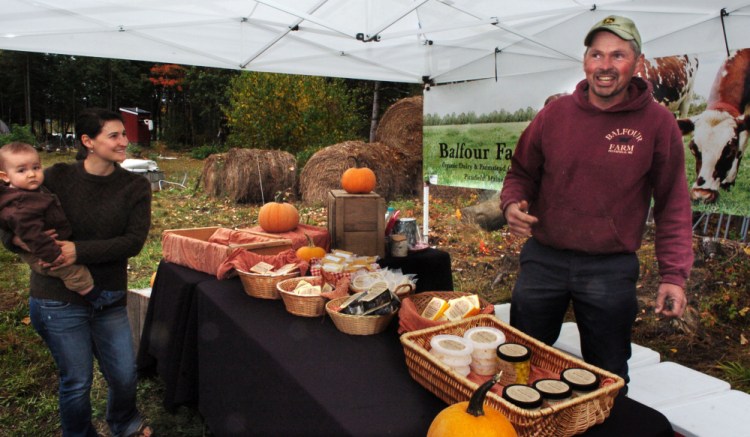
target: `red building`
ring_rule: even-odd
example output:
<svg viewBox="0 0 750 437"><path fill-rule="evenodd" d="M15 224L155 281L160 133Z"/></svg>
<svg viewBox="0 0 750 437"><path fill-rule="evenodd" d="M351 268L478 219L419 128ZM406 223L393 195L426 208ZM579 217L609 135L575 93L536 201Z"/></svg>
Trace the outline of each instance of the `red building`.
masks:
<svg viewBox="0 0 750 437"><path fill-rule="evenodd" d="M129 141L144 147L149 147L152 127L152 121L150 116L150 112L136 107L137 108L119 108L124 122L125 128Z"/></svg>

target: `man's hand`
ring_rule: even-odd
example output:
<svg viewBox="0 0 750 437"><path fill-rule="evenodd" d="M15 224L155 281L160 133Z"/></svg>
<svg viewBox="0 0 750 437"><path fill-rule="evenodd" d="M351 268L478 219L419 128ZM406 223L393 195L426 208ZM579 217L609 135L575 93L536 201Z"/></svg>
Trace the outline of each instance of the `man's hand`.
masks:
<svg viewBox="0 0 750 437"><path fill-rule="evenodd" d="M677 285L668 283L663 283L659 285L656 301L655 313L670 317L682 317L687 305L687 299L683 288Z"/></svg>
<svg viewBox="0 0 750 437"><path fill-rule="evenodd" d="M524 200L517 203L513 203L507 206L504 212L505 218L511 233L520 237L527 237L532 235L532 227L539 221L537 217L528 214L528 202Z"/></svg>

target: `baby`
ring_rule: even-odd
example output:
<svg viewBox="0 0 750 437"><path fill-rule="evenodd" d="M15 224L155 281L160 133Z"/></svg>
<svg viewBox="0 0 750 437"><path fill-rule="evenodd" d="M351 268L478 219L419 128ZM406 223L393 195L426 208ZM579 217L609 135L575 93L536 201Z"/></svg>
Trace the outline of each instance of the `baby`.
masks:
<svg viewBox="0 0 750 437"><path fill-rule="evenodd" d="M60 278L68 289L78 293L94 307L100 308L118 301L124 297L125 291L107 291L95 286L91 274L85 266L76 264L51 270L51 266L58 265L66 261L62 251L53 238L44 231L53 230L61 241L71 238L72 229L56 196L42 186L44 178L39 154L31 145L20 142L13 142L0 147L0 178L8 185L0 184L0 226L19 237L28 248L28 252L20 253L21 258L37 273ZM40 260L44 263L45 267L40 264Z"/></svg>

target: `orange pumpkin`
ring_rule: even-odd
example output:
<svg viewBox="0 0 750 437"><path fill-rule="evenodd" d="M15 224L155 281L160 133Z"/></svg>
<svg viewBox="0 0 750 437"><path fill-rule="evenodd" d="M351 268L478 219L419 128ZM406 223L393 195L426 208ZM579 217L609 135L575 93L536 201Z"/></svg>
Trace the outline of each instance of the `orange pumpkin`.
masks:
<svg viewBox="0 0 750 437"><path fill-rule="evenodd" d="M301 259L305 261L309 261L314 258L322 258L327 254L324 248L316 246L313 241L309 236L310 235L305 234L308 244L305 246L299 247L296 251L296 256Z"/></svg>
<svg viewBox="0 0 750 437"><path fill-rule="evenodd" d="M279 233L291 231L295 229L299 223L299 214L297 209L294 205L284 202L275 201L267 203L260 208L258 216L258 223L264 231L272 233Z"/></svg>
<svg viewBox="0 0 750 437"><path fill-rule="evenodd" d="M377 181L375 173L370 169L365 167L355 168L348 168L342 175L341 180L341 186L347 193L354 194L364 194L369 193L374 190Z"/></svg>
<svg viewBox="0 0 750 437"><path fill-rule="evenodd" d="M472 395L470 400L456 403L444 409L435 417L428 430L427 437L449 437L461 435L466 435L488 437L517 437L517 433L512 424L502 413L489 406L483 406L488 390L499 381L501 374L498 374L478 387Z"/></svg>

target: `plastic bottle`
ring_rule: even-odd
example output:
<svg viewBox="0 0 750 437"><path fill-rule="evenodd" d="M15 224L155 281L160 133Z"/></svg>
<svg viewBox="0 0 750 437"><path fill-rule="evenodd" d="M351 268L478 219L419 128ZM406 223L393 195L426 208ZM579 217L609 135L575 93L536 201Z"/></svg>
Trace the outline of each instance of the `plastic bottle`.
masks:
<svg viewBox="0 0 750 437"><path fill-rule="evenodd" d="M385 215L385 219L384 223L387 225L388 222L393 215L395 211L395 208L393 207L388 207L386 212Z"/></svg>

